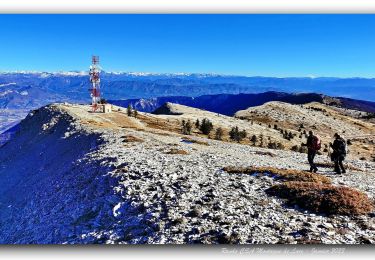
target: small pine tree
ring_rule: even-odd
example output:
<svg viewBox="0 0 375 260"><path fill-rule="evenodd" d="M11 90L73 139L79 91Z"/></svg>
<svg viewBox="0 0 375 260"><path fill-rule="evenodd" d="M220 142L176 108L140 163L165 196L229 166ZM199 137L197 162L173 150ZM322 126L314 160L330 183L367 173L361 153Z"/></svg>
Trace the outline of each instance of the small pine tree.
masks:
<svg viewBox="0 0 375 260"><path fill-rule="evenodd" d="M191 120L188 120L185 125L185 134L190 135L191 133L192 125L190 121Z"/></svg>
<svg viewBox="0 0 375 260"><path fill-rule="evenodd" d="M230 132L229 133L230 139L234 141L237 141L238 139L239 134L239 130L237 126L236 127L232 127Z"/></svg>
<svg viewBox="0 0 375 260"><path fill-rule="evenodd" d="M182 127L181 132L183 133L181 134L186 134L186 121L184 120L183 119L181 125Z"/></svg>
<svg viewBox="0 0 375 260"><path fill-rule="evenodd" d="M256 135L253 135L250 140L253 144L255 147L257 140L257 139Z"/></svg>
<svg viewBox="0 0 375 260"><path fill-rule="evenodd" d="M132 105L130 104L128 104L127 111L127 115L130 117L132 114Z"/></svg>
<svg viewBox="0 0 375 260"><path fill-rule="evenodd" d="M133 112L135 118L137 118L138 114L138 112L135 108L134 110L134 114Z"/></svg>
<svg viewBox="0 0 375 260"><path fill-rule="evenodd" d="M195 127L198 129L200 129L200 122L198 118L195 123Z"/></svg>
<svg viewBox="0 0 375 260"><path fill-rule="evenodd" d="M245 130L241 130L243 131L239 132L239 134L240 142L243 138L244 140L247 136L247 132Z"/></svg>
<svg viewBox="0 0 375 260"><path fill-rule="evenodd" d="M239 131L239 129L236 125L236 127L232 127L232 128L229 134L230 135L230 139L234 141L239 142L243 139L246 138L247 134L245 130Z"/></svg>
<svg viewBox="0 0 375 260"><path fill-rule="evenodd" d="M268 143L267 147L270 149L277 149L277 144L275 142L271 142L269 143Z"/></svg>
<svg viewBox="0 0 375 260"><path fill-rule="evenodd" d="M212 130L213 129L213 125L209 119L205 118L201 121L200 128L199 128L202 133L206 135L210 135L209 134Z"/></svg>
<svg viewBox="0 0 375 260"><path fill-rule="evenodd" d="M222 140L223 132L222 128L220 127L216 129L215 135L215 139L218 140Z"/></svg>

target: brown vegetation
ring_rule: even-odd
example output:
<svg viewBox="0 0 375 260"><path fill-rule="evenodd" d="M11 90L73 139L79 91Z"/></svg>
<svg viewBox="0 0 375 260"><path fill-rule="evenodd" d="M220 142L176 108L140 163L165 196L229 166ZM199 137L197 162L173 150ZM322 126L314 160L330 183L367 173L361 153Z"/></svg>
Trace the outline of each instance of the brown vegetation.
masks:
<svg viewBox="0 0 375 260"><path fill-rule="evenodd" d="M330 178L321 175L303 171L288 169L279 169L271 167L243 167L229 166L222 169L229 173L243 173L247 174L262 173L270 174L278 177L286 181L295 181L308 182L323 183L327 184L331 183Z"/></svg>
<svg viewBox="0 0 375 260"><path fill-rule="evenodd" d="M132 136L133 135L129 135L125 136L122 136L123 140L124 138L123 142L129 143L130 142L144 142L144 140L138 137Z"/></svg>
<svg viewBox="0 0 375 260"><path fill-rule="evenodd" d="M369 213L374 209L373 204L364 193L348 187L339 187L328 184L325 184L313 182L308 182L292 181L276 185L270 188L266 191L269 195L276 196L287 199L288 204L297 205L302 208L318 213L349 215L356 215Z"/></svg>
<svg viewBox="0 0 375 260"><path fill-rule="evenodd" d="M181 132L180 123L175 120L168 120L149 115L138 114L137 120L138 119L147 125L147 127L155 129L162 130L170 132L180 133Z"/></svg>
<svg viewBox="0 0 375 260"><path fill-rule="evenodd" d="M189 154L187 151L179 149L173 148L171 149L165 153L168 154L174 154L185 155Z"/></svg>

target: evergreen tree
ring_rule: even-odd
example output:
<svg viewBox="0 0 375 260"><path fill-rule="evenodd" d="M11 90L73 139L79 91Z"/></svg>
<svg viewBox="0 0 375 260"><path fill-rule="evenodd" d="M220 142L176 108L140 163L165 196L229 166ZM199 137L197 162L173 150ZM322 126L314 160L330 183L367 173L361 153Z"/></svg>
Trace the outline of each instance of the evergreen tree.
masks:
<svg viewBox="0 0 375 260"><path fill-rule="evenodd" d="M183 119L181 125L182 129L181 130L182 134L186 134L186 121L184 120Z"/></svg>
<svg viewBox="0 0 375 260"><path fill-rule="evenodd" d="M198 118L195 123L195 127L198 129L200 129L200 122Z"/></svg>
<svg viewBox="0 0 375 260"><path fill-rule="evenodd" d="M255 147L257 140L257 139L256 135L253 135L250 140L253 144Z"/></svg>
<svg viewBox="0 0 375 260"><path fill-rule="evenodd" d="M135 108L134 110L134 117L137 118L138 114L138 112Z"/></svg>
<svg viewBox="0 0 375 260"><path fill-rule="evenodd" d="M130 103L129 102L127 109L127 115L130 117L132 114L132 107Z"/></svg>
<svg viewBox="0 0 375 260"><path fill-rule="evenodd" d="M223 131L221 127L220 127L216 129L215 135L215 139L218 140L222 140Z"/></svg>
<svg viewBox="0 0 375 260"><path fill-rule="evenodd" d="M277 149L277 144L274 142L269 142L267 146L268 148L273 149Z"/></svg>
<svg viewBox="0 0 375 260"><path fill-rule="evenodd" d="M237 141L239 136L239 130L237 126L236 127L232 127L230 132L229 133L230 139L234 141Z"/></svg>
<svg viewBox="0 0 375 260"><path fill-rule="evenodd" d="M231 131L229 133L230 139L234 141L239 142L243 139L246 138L247 134L245 130L239 131L239 129L236 125L236 127L232 127Z"/></svg>
<svg viewBox="0 0 375 260"><path fill-rule="evenodd" d="M199 128L202 133L206 135L210 135L209 134L212 130L213 129L213 125L209 119L205 118L201 121L200 128Z"/></svg>
<svg viewBox="0 0 375 260"><path fill-rule="evenodd" d="M239 140L240 138L239 142L240 141L243 139L247 137L247 132L244 130L243 130L239 132Z"/></svg>
<svg viewBox="0 0 375 260"><path fill-rule="evenodd" d="M189 135L191 134L192 125L189 119L187 122L184 120L182 120L182 128L181 130L182 134Z"/></svg>
<svg viewBox="0 0 375 260"><path fill-rule="evenodd" d="M186 129L185 133L186 132L185 134L190 135L191 133L192 125L190 121L191 120L188 120L185 125L185 131Z"/></svg>

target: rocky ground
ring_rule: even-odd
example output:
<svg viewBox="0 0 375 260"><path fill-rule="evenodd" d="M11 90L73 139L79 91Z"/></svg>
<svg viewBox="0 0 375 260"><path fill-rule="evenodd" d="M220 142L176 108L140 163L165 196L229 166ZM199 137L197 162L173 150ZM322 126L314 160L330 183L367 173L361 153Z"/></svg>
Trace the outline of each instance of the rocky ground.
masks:
<svg viewBox="0 0 375 260"><path fill-rule="evenodd" d="M266 175L229 174L221 169L226 166L270 166L278 168L307 170L306 155L289 151L273 150L195 137L209 145L187 142L181 134L150 129L144 121L126 117L124 112L118 111L111 114L90 114L87 106L55 105L40 110L40 115L29 116L23 123L30 129L21 128L20 135L0 149L0 185L0 243L170 243L174 244L191 243L336 243L354 244L359 243L375 243L375 212L361 216L333 216L317 215L299 208L286 207L281 199L267 195L264 190L281 181ZM351 160L346 162L357 169L341 176L334 175L331 168L321 168L318 174L330 177L335 185L345 185L362 191L374 201L375 195L375 162ZM317 162L327 162L327 156L317 156ZM171 154L172 149L187 152L187 154ZM36 135L38 139L24 141ZM23 155L18 151L22 145ZM39 159L38 163L27 162ZM33 150L33 155L26 155ZM58 147L66 147L57 151Z"/></svg>

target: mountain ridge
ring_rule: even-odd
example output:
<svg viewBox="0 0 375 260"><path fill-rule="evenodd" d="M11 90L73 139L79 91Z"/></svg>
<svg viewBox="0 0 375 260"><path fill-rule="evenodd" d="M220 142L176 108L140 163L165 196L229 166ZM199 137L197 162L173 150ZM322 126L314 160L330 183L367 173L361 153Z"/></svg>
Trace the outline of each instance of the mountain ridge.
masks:
<svg viewBox="0 0 375 260"><path fill-rule="evenodd" d="M300 78L293 77L287 78L263 77L232 76L205 74L156 74L107 73L103 72L101 79L103 97L108 100L139 99L148 99L160 97L173 96L199 97L204 95L237 94L253 94L271 91L291 93L320 93L330 96L341 96L354 99L363 99L375 101L375 79L353 78ZM81 72L60 72L56 73L26 72L8 73L0 73L0 131L3 131L15 122L19 121L26 115L28 111L50 103L57 102L90 103L90 97L89 93L90 85L88 76ZM360 107L355 107L352 101L348 100L346 104L352 108L361 109L368 109L371 104L364 104ZM229 114L234 113L236 108L226 113L224 107L217 112ZM212 109L208 107L199 106L205 109ZM242 105L239 109L245 109Z"/></svg>
<svg viewBox="0 0 375 260"><path fill-rule="evenodd" d="M0 148L0 243L27 244L215 244L225 243L246 244L306 243L310 241L335 244L373 242L372 231L375 224L371 215L360 215L362 222L358 221L358 216L342 215L326 216L295 207L285 206L283 199L269 195L266 191L281 182L279 178L268 174L255 173L227 172L228 166L235 166L239 169L254 167L261 169L291 169L305 175L308 167L305 154L289 150L267 148L267 143L286 141L290 145L298 142L297 137L289 141L283 138L279 131L257 121L252 122L180 105L169 104L170 109L177 111L180 115L158 115L139 112L136 118L128 116L126 109L114 106L111 113L92 113L89 105L81 105L64 103L45 106L29 113L12 139ZM349 157L345 162L351 174L343 175L334 175L327 156L317 154L316 161L322 165L316 177L331 182L334 187L355 188L370 198L374 198L375 162ZM225 140L214 140L212 135L204 135L194 126L191 135L182 135L181 130L181 120L193 121L207 117L213 122L215 129L220 126L224 129ZM238 142L230 141L227 132L234 125L247 130L249 135L255 134L259 137L254 146L248 139ZM297 112L307 110L311 105L291 105ZM349 116L342 115L336 119L331 118L327 123L333 126L330 122ZM307 222L309 229L301 235L298 231L306 229ZM345 233L340 230L331 227L345 227ZM356 120L346 122L355 125ZM316 115L322 111L312 110Z"/></svg>
<svg viewBox="0 0 375 260"><path fill-rule="evenodd" d="M304 104L312 102L316 102L339 106L346 108L359 110L370 113L375 113L375 102L366 101L337 97L330 97L325 95L313 93L288 93L271 91L271 92L258 93L254 94L228 94L206 95L195 97L180 96L162 97L147 99L112 100L109 100L109 102L119 106L126 107L130 104L134 108L140 111L147 112L152 112L167 102L175 103L194 107L230 116L235 114L237 111L256 106L262 105L267 102L274 101L280 101L292 104Z"/></svg>

